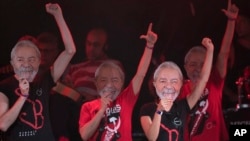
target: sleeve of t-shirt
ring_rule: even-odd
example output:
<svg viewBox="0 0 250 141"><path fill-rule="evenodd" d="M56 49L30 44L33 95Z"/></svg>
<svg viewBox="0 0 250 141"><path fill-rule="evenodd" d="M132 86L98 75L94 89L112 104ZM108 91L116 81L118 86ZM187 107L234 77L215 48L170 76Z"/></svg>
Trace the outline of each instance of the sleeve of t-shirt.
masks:
<svg viewBox="0 0 250 141"><path fill-rule="evenodd" d="M139 94L135 95L134 91L133 90L132 83L129 83L128 87L122 91L122 92L119 96L119 98L120 102L124 104L125 105L132 106L132 108L135 104L138 98Z"/></svg>
<svg viewBox="0 0 250 141"><path fill-rule="evenodd" d="M143 105L142 106L140 109L139 117L140 115L140 117L143 116L148 116L153 117L154 114L156 110L156 105L155 107L154 103L147 103Z"/></svg>
<svg viewBox="0 0 250 141"><path fill-rule="evenodd" d="M5 86L3 82L3 80L1 84L0 82L0 92L4 94L6 97L8 92L9 94L9 92Z"/></svg>
<svg viewBox="0 0 250 141"><path fill-rule="evenodd" d="M79 128L81 128L83 126L93 118L98 111L99 110L97 110L100 104L101 103L96 102L98 101L96 100L88 102L87 102L83 104L80 111L79 124Z"/></svg>

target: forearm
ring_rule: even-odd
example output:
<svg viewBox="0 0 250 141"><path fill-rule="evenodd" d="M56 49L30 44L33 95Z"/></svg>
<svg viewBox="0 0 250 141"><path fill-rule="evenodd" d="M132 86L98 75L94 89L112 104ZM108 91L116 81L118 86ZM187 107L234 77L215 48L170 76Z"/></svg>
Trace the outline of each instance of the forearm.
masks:
<svg viewBox="0 0 250 141"><path fill-rule="evenodd" d="M60 78L64 71L67 67L67 66L70 62L76 52L76 50L75 45L70 32L62 15L58 15L54 17L56 18L55 19L59 28L62 38L64 43L65 49L63 52L62 51L56 60L55 61L52 70L52 75L54 79L55 82Z"/></svg>
<svg viewBox="0 0 250 141"><path fill-rule="evenodd" d="M156 113L155 112L154 118L151 125L150 126L147 132L146 131L146 135L149 141L155 141L158 137L160 129L161 115L160 115Z"/></svg>
<svg viewBox="0 0 250 141"><path fill-rule="evenodd" d="M23 106L27 98L22 96L20 96L12 107L5 113L0 117L0 130L3 131L7 131L10 126L15 122L18 117Z"/></svg>
<svg viewBox="0 0 250 141"><path fill-rule="evenodd" d="M132 81L133 81L133 86L135 94L137 94L139 92L140 88L141 85L147 72L152 56L153 49L149 49L148 47L145 47L144 52L139 63L136 74Z"/></svg>
<svg viewBox="0 0 250 141"><path fill-rule="evenodd" d="M192 92L192 94L188 96L187 95L187 100L190 108L192 109L193 107L199 99L201 96L201 95L203 92L209 78L212 66L213 58L213 50L215 49L211 48L207 48L207 51L205 59L201 72L199 82L198 80L197 84Z"/></svg>
<svg viewBox="0 0 250 141"><path fill-rule="evenodd" d="M234 36L235 24L235 20L228 19L228 20L225 33L223 37L222 43L221 46L217 59L216 66L219 71L220 74L222 78L224 78L226 74L228 58L229 56L231 46L233 37Z"/></svg>
<svg viewBox="0 0 250 141"><path fill-rule="evenodd" d="M213 55L214 49L212 48L207 48L205 60L202 68L201 75L199 76L201 76L200 80L201 82L205 82L205 84L208 80L209 79L212 66L213 60Z"/></svg>
<svg viewBox="0 0 250 141"><path fill-rule="evenodd" d="M236 21L234 20L228 19L225 32L222 40L220 51L220 53L229 53L230 49L230 48L234 34L235 29L235 25Z"/></svg>
<svg viewBox="0 0 250 141"><path fill-rule="evenodd" d="M62 40L64 44L65 48L65 51L69 54L74 54L76 52L76 48L74 42L70 31L64 19L63 15L59 15L55 16L55 19L61 34Z"/></svg>
<svg viewBox="0 0 250 141"><path fill-rule="evenodd" d="M231 46L234 34L236 21L238 15L239 9L235 4L231 3L231 0L228 0L228 4L227 9L222 9L222 10L227 18L228 18L225 32L223 38L221 46L220 51L217 58L216 67L221 77L221 78L225 78L227 69L227 65L230 51Z"/></svg>
<svg viewBox="0 0 250 141"><path fill-rule="evenodd" d="M205 60L201 71L199 83L198 81L197 85L195 89L197 89L196 92L198 93L202 93L202 92L204 89L210 76L211 68L212 68L213 56L213 49L209 48L209 49L207 48ZM201 95L198 95L198 99L200 96ZM197 92L198 91L200 92Z"/></svg>
<svg viewBox="0 0 250 141"><path fill-rule="evenodd" d="M145 35L141 35L140 38L146 40L146 48L145 46L144 52L142 56L138 66L137 71L133 79L132 80L133 90L135 94L138 94L145 76L147 72L150 62L151 62L152 54L154 47L155 44L158 38L158 35L152 31L152 23L150 23L148 27L147 34Z"/></svg>

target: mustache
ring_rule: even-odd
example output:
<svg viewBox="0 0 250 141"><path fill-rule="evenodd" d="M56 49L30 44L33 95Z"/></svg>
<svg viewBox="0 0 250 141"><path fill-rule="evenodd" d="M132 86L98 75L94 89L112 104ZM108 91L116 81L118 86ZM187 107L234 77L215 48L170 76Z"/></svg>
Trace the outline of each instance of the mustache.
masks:
<svg viewBox="0 0 250 141"><path fill-rule="evenodd" d="M27 73L28 74L30 75L35 73L35 69L34 71L33 67L29 66L25 67L21 66L20 68L14 70L17 75L21 77L27 77Z"/></svg>
<svg viewBox="0 0 250 141"><path fill-rule="evenodd" d="M164 88L162 92L162 94L172 94L176 93L176 91L173 87L171 88Z"/></svg>
<svg viewBox="0 0 250 141"><path fill-rule="evenodd" d="M28 72L33 71L33 67L30 66L24 67L23 66L19 68L18 71L21 72Z"/></svg>
<svg viewBox="0 0 250 141"><path fill-rule="evenodd" d="M116 89L112 87L104 87L100 92L101 95L107 93L114 94L116 91Z"/></svg>

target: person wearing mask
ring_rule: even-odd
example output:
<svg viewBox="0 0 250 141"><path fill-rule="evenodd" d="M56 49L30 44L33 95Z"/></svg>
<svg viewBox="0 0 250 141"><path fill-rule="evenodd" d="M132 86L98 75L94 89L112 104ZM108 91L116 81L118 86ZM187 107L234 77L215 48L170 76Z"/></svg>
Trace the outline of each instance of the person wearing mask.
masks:
<svg viewBox="0 0 250 141"><path fill-rule="evenodd" d="M227 10L224 9L222 10L227 17L228 18L226 28L220 49L207 84L199 100L196 105L188 116L186 127L185 134L185 140L198 141L206 141L210 140L217 141L228 141L229 138L224 119L223 111L222 106L222 94L226 75L228 59L233 36L234 35L235 25L239 9L236 5L231 3L231 0L228 0L228 5ZM194 46L187 53L184 60L184 66L187 76L190 80L185 81L179 98L183 98L189 95L192 90L199 84L197 83L201 76L201 69L204 63L206 52L207 51L198 46Z"/></svg>
<svg viewBox="0 0 250 141"><path fill-rule="evenodd" d="M154 102L144 104L141 108L140 115L140 121L144 132L148 140L166 141L180 141L184 140L183 135L184 128L186 117L188 113L194 106L200 97L203 90L208 80L210 74L212 63L214 46L212 42L209 38L204 38L202 41L205 50L207 50L205 60L203 67L201 71L201 76L198 80L196 87L192 91L188 97L176 102L176 99L180 93L183 83L183 76L181 71L179 67L174 63L170 61L166 61L160 64L156 69L153 76L153 83L157 96L157 100Z"/></svg>
<svg viewBox="0 0 250 141"><path fill-rule="evenodd" d="M75 64L71 64L68 68L64 78L62 78L62 80L56 88L55 90L60 93L68 92L64 95L69 95L68 93L74 97L76 97L73 99L75 99L81 103L92 100L98 97L98 92L96 91L96 87L93 80L95 71L100 64L107 60L111 60L118 64L122 66L122 64L120 61L109 58L106 52L108 48L108 35L104 28L98 27L93 27L87 34L87 36L85 42L85 47L86 59L83 61L79 63Z"/></svg>
<svg viewBox="0 0 250 141"><path fill-rule="evenodd" d="M140 37L146 40L146 46L143 54L139 63L138 68L136 73L128 85L124 90L123 87L125 79L125 75L121 67L112 61L105 62L99 66L95 72L95 82L97 89L100 98L94 100L83 104L81 110L79 124L79 131L83 140L96 141L96 140L109 141L119 140L120 141L132 141L132 123L131 121L133 109L138 97L143 81L148 69L151 59L154 47L157 40L157 35L152 30L152 22L148 28L147 34Z"/></svg>
<svg viewBox="0 0 250 141"><path fill-rule="evenodd" d="M76 48L69 29L64 19L61 8L58 4L47 3L45 6L46 12L54 16L56 22L59 28L65 48L55 61L52 68L47 71L40 73L41 55L37 45L29 40L22 40L17 42L11 52L11 63L14 69L15 74L13 76L1 81L0 88L0 130L6 132L7 141L11 141L15 140L22 141L42 141L47 140L54 141L55 139L51 129L49 113L49 96L51 90L63 73L68 64L76 52Z"/></svg>

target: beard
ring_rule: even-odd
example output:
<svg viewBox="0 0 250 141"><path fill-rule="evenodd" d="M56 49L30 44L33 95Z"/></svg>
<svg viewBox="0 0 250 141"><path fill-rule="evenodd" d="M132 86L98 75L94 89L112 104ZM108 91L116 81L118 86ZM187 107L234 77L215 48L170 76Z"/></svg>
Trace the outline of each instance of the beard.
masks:
<svg viewBox="0 0 250 141"><path fill-rule="evenodd" d="M110 98L114 101L119 94L120 94L120 90L119 90L114 87L106 87L108 86L104 87L101 91L100 89L99 94L101 97L109 97Z"/></svg>
<svg viewBox="0 0 250 141"><path fill-rule="evenodd" d="M21 66L20 68L16 69L14 69L15 74L20 78L24 78L28 80L30 83L32 81L35 76L37 72L37 70L36 72L32 66L25 67Z"/></svg>
<svg viewBox="0 0 250 141"><path fill-rule="evenodd" d="M172 88L165 88L161 91L156 91L158 96L159 96L160 99L170 99L174 101L177 97L179 95L179 91L178 93L174 87L170 87Z"/></svg>

